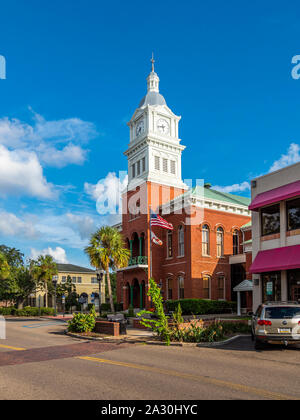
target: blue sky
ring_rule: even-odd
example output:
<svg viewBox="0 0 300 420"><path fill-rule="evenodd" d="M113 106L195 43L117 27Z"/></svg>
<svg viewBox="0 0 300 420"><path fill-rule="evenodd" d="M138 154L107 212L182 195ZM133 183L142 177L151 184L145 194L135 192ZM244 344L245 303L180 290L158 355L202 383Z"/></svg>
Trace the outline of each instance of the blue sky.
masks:
<svg viewBox="0 0 300 420"><path fill-rule="evenodd" d="M190 179L203 178L215 186L249 196L248 182L253 177L300 160L299 149L300 81L291 77L292 57L300 53L300 6L298 1L210 1L188 0L184 2L167 0L146 2L136 1L69 0L57 1L10 0L1 4L0 29L0 54L6 57L8 78L0 81L0 242L20 248L28 257L50 250L59 260L86 265L88 261L82 251L89 235L97 226L112 219L97 215L95 199L105 186L113 186L114 180L110 173L127 170L127 163L123 153L129 144L127 123L146 91L146 78L150 70L151 52L155 52L156 68L161 80L161 91L171 109L181 117L180 136L187 148L183 156L183 177ZM102 179L106 179L105 183L94 186Z"/></svg>

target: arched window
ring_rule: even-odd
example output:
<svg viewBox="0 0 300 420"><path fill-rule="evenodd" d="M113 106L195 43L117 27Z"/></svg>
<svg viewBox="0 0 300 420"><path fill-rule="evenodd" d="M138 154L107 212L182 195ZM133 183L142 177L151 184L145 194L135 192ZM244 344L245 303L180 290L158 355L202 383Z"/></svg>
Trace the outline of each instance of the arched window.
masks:
<svg viewBox="0 0 300 420"><path fill-rule="evenodd" d="M219 257L219 258L224 256L224 231L222 227L219 227L217 230L217 257Z"/></svg>
<svg viewBox="0 0 300 420"><path fill-rule="evenodd" d="M179 276L178 279L179 295L179 299L184 299L184 278L183 276Z"/></svg>
<svg viewBox="0 0 300 420"><path fill-rule="evenodd" d="M167 236L167 258L172 258L173 256L173 235L172 231L168 231Z"/></svg>
<svg viewBox="0 0 300 420"><path fill-rule="evenodd" d="M210 254L210 234L209 227L208 225L204 225L202 229L202 255L207 256Z"/></svg>
<svg viewBox="0 0 300 420"><path fill-rule="evenodd" d="M233 233L233 255L238 255L239 253L239 234L238 230L235 230Z"/></svg>
<svg viewBox="0 0 300 420"><path fill-rule="evenodd" d="M184 227L181 225L178 230L178 243L179 247L178 254L179 257L183 257L184 255L185 250L184 249Z"/></svg>
<svg viewBox="0 0 300 420"><path fill-rule="evenodd" d="M206 275L204 275L203 278L203 298L206 299L210 299L210 276Z"/></svg>

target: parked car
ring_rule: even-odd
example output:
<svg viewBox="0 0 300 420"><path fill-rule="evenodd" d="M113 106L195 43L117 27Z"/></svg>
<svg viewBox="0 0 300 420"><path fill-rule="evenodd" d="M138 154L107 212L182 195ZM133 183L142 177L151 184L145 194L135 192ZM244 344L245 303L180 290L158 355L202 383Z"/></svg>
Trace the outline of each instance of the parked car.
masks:
<svg viewBox="0 0 300 420"><path fill-rule="evenodd" d="M283 344L287 346L290 344L300 343L300 303L296 302L269 302L259 306L256 313L252 316L252 338L255 343L255 349L262 349L266 343Z"/></svg>

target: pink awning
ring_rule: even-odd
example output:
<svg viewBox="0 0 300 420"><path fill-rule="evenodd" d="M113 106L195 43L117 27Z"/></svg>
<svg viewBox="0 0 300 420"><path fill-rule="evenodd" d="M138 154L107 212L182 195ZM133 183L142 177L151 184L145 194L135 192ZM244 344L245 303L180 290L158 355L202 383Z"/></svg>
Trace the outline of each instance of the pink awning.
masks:
<svg viewBox="0 0 300 420"><path fill-rule="evenodd" d="M276 271L297 269L300 268L300 245L295 245L297 246L292 246L280 248L273 249L264 251L260 251L256 257L249 271L253 274L258 274L266 272L272 272Z"/></svg>
<svg viewBox="0 0 300 420"><path fill-rule="evenodd" d="M300 181L296 181L296 182L280 187L271 190L257 195L254 199L249 207L249 210L258 211L262 207L266 206L270 204L274 204L281 201L298 196L300 196Z"/></svg>

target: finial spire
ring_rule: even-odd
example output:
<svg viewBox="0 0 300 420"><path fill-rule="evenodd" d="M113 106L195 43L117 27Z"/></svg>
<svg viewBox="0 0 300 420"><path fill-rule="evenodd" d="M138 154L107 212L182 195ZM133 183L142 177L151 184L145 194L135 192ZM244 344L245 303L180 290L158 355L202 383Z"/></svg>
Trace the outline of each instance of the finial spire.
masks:
<svg viewBox="0 0 300 420"><path fill-rule="evenodd" d="M155 72L154 63L155 65L154 54L152 51L152 57L151 61L152 65L152 73L154 73Z"/></svg>

